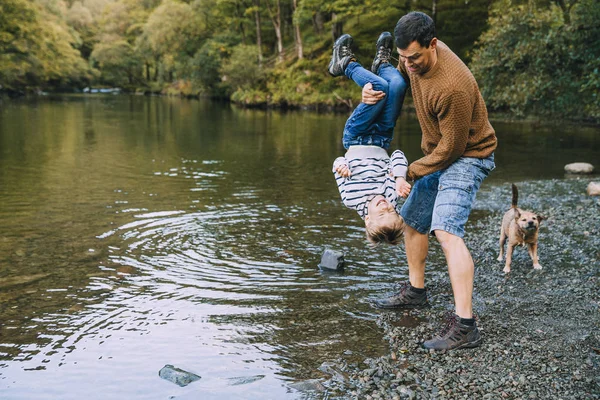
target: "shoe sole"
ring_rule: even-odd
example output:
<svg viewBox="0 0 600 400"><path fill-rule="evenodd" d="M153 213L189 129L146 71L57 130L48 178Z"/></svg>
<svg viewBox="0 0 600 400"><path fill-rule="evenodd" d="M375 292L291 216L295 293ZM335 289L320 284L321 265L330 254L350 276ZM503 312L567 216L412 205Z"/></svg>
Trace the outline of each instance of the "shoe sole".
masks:
<svg viewBox="0 0 600 400"><path fill-rule="evenodd" d="M426 308L430 307L430 303L411 305L405 305L389 306L381 305L375 302L373 303L375 307L381 309L409 309L422 308Z"/></svg>
<svg viewBox="0 0 600 400"><path fill-rule="evenodd" d="M444 351L451 350L456 350L472 348L478 347L480 346L482 342L482 338L480 336L479 340L473 342L465 343L459 346L453 348L445 349L439 349L425 347L422 343L421 347L428 350Z"/></svg>

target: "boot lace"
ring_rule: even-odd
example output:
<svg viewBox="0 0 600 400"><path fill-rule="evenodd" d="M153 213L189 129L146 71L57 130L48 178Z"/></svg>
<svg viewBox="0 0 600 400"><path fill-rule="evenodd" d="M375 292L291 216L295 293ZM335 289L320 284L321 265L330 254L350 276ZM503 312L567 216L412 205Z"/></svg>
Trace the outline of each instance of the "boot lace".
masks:
<svg viewBox="0 0 600 400"><path fill-rule="evenodd" d="M353 53L350 47L346 46L341 46L340 51L340 55L342 58L348 56L353 56Z"/></svg>
<svg viewBox="0 0 600 400"><path fill-rule="evenodd" d="M384 46L380 46L377 53L377 58L383 62L389 62L389 61L391 57L392 50L389 48Z"/></svg>
<svg viewBox="0 0 600 400"><path fill-rule="evenodd" d="M444 337L446 335L451 331L452 331L457 324L458 322L458 317L453 313L448 313L446 316L446 323L439 334L440 337Z"/></svg>

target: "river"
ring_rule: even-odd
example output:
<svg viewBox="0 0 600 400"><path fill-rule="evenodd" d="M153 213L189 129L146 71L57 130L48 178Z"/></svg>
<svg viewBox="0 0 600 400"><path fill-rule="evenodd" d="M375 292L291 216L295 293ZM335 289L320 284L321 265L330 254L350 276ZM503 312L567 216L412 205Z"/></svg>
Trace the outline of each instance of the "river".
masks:
<svg viewBox="0 0 600 400"><path fill-rule="evenodd" d="M161 97L76 95L0 102L0 399L297 399L300 395L286 386L292 382L325 376L317 368L326 361L342 358L353 364L386 352L387 345L374 321L378 312L368 303L407 276L403 247L373 249L366 244L362 222L354 212L342 206L330 168L335 157L344 154L340 139L346 115L240 109L227 103ZM555 125L493 121L499 140L495 170L485 182L473 214L473 220L508 207L511 182L564 179L564 164L583 160L600 166L600 128L565 124ZM399 119L392 148L402 148L410 161L420 156L420 130L414 115L407 112ZM200 380L182 388L160 378L158 372L167 363L202 376ZM325 248L343 251L348 265L342 274L320 273L318 263ZM507 204L490 204L484 193L494 187L506 187Z"/></svg>

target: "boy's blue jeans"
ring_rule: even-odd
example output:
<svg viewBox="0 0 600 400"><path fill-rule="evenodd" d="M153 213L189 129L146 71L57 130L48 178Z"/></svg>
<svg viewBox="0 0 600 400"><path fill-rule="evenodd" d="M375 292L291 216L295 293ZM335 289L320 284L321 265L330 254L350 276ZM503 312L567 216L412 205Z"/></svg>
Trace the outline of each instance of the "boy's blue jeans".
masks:
<svg viewBox="0 0 600 400"><path fill-rule="evenodd" d="M388 63L383 63L380 67L377 75L366 69L357 62L352 62L345 68L345 75L356 82L361 88L367 83L371 83L375 91L384 91L385 97L372 106L361 102L356 108L346 122L343 135L343 144L346 149L353 145L374 145L387 149L391 142L396 121L400 114L407 86L406 82L398 70Z"/></svg>

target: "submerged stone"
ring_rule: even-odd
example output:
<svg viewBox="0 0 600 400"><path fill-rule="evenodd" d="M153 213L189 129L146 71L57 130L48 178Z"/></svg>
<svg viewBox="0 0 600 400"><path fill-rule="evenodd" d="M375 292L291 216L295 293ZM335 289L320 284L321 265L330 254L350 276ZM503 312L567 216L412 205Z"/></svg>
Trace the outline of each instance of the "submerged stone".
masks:
<svg viewBox="0 0 600 400"><path fill-rule="evenodd" d="M344 256L342 252L330 249L326 249L323 254L318 268L322 269L336 271L342 271L344 267L345 262L344 261Z"/></svg>
<svg viewBox="0 0 600 400"><path fill-rule="evenodd" d="M573 174L590 174L593 172L594 168L592 164L580 162L576 162L578 163L573 163L565 165L564 170L565 168L565 172Z"/></svg>
<svg viewBox="0 0 600 400"><path fill-rule="evenodd" d="M325 387L323 385L319 380L315 379L311 379L309 380L303 381L290 384L289 385L290 388L297 390L301 392L308 392L315 391L320 392L325 391Z"/></svg>
<svg viewBox="0 0 600 400"><path fill-rule="evenodd" d="M186 386L191 383L200 379L200 376L190 372L183 370L172 365L166 364L159 372L159 376L163 379L167 380L176 384L182 387Z"/></svg>
<svg viewBox="0 0 600 400"><path fill-rule="evenodd" d="M237 377L229 378L229 385L231 386L248 384L262 379L266 376L264 375L255 375L257 376Z"/></svg>

